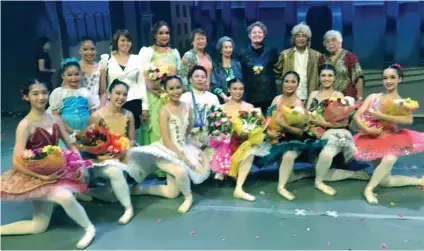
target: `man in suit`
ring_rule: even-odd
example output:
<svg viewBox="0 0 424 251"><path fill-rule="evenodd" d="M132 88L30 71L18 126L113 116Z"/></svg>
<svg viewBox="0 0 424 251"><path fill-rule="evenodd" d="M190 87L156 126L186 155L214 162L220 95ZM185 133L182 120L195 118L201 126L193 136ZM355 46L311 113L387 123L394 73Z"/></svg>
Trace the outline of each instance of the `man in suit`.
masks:
<svg viewBox="0 0 424 251"><path fill-rule="evenodd" d="M300 77L300 82L297 91L297 95L302 101L306 102L310 93L315 90L317 90L319 85L318 72L318 60L320 56L320 53L310 48L312 34L309 26L305 23L301 23L293 27L292 32L292 41L293 47L282 51L280 54L278 61L274 66L274 70L278 85L282 84L282 76L289 71L296 71ZM279 90L281 90L279 86Z"/></svg>

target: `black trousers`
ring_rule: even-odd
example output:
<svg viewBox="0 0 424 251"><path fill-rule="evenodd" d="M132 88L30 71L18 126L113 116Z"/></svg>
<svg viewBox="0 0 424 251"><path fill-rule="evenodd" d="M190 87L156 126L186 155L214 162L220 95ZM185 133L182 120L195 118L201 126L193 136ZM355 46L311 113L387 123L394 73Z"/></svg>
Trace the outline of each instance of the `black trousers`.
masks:
<svg viewBox="0 0 424 251"><path fill-rule="evenodd" d="M252 102L252 105L256 108L260 108L262 112L263 115L266 116L266 113L268 109L272 102L272 99L270 100L258 102Z"/></svg>
<svg viewBox="0 0 424 251"><path fill-rule="evenodd" d="M128 110L132 112L134 117L135 123L135 127L136 131L140 126L141 122L140 116L142 112L142 103L140 99L136 99L138 100L133 100L129 101L124 104L123 108Z"/></svg>

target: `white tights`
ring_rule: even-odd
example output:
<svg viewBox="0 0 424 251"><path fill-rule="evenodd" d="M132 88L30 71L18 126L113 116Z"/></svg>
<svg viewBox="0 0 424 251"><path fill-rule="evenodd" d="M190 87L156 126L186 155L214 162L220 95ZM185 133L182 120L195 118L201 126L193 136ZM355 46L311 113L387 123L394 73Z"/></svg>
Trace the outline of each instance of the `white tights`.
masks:
<svg viewBox="0 0 424 251"><path fill-rule="evenodd" d="M294 200L295 196L286 189L286 184L304 178L313 176L312 172L299 172L293 173L293 167L296 159L301 153L297 151L288 151L282 156L282 161L279 168L279 179L278 186L277 190L280 195L289 200ZM353 179L368 180L369 178L365 171L353 171L337 169L326 170L328 171L319 173L320 177L319 180L324 181L337 181L349 179ZM334 154L334 157L337 153L331 152L332 148L327 148L327 150L323 155L325 157L320 160L329 160L329 164L331 167L332 158L326 158ZM316 177L318 177L318 170L316 173ZM329 155L327 151L331 151L330 152Z"/></svg>
<svg viewBox="0 0 424 251"><path fill-rule="evenodd" d="M39 199L33 202L34 211L33 212L33 220L24 220L1 226L0 231L1 235L15 235L36 234L44 232L47 230L52 214L54 203L61 205L67 214L71 218L86 231L85 235L79 241L76 247L82 249L87 247L91 243L95 236L95 228L89 219L84 209L77 201L69 190L58 187L52 191L51 195Z"/></svg>
<svg viewBox="0 0 424 251"><path fill-rule="evenodd" d="M243 191L243 186L250 171L252 167L254 156L255 155L251 154L241 162L240 165L237 177L236 187L233 193L233 197L249 201L254 201L256 200L255 196L252 195Z"/></svg>
<svg viewBox="0 0 424 251"><path fill-rule="evenodd" d="M137 190L133 191L134 195L146 194L159 196L172 199L176 198L180 195L180 191L184 195L185 199L179 208L177 212L183 213L187 212L190 208L193 202L193 199L191 189L191 182L188 173L184 167L176 165L171 162L166 160L161 159L156 162L157 166L162 170L167 173L167 185L157 185L144 188L137 187Z"/></svg>
<svg viewBox="0 0 424 251"><path fill-rule="evenodd" d="M329 195L335 195L336 191L331 187L323 183L324 179L326 175L330 169L333 159L337 154L341 152L344 148L339 146L333 145L326 145L322 151L320 152L315 168L316 172L315 183L315 187L319 190Z"/></svg>
<svg viewBox="0 0 424 251"><path fill-rule="evenodd" d="M378 204L378 200L374 194L374 189L379 185L386 187L394 187L411 186L424 185L424 177L419 178L421 179L400 175L391 176L391 170L396 162L398 158L393 155L387 155L382 158L380 162L376 167L370 181L369 182L365 189L364 194L365 197L370 204Z"/></svg>

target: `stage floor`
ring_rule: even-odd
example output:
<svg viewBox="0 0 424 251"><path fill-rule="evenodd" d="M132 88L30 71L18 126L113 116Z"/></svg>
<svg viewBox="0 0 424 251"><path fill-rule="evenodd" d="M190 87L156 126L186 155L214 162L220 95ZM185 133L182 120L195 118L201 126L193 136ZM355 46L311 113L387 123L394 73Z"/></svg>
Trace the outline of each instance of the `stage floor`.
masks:
<svg viewBox="0 0 424 251"><path fill-rule="evenodd" d="M368 205L361 194L367 182L359 181L345 181L330 183L339 193L334 197L326 196L313 188L313 182L310 178L288 185L289 190L294 190L297 199L293 202L286 201L277 194L277 170L257 172L249 176L244 189L257 196L257 201L252 203L238 200L232 197L233 183L229 181L218 184L213 180L201 185L193 187L195 203L191 211L184 215L177 214L177 209L183 198L171 200L150 196L138 196L132 198L136 217L126 226L117 225L117 220L124 210L119 203L104 203L96 201L83 203L90 218L97 228L97 237L88 249L156 249L160 250L169 249L220 249L255 250L295 249L299 250L312 249L335 249L339 250L380 249L424 250L422 231L424 224L424 192L417 187L395 188L381 188L377 190L380 204L376 206ZM58 207L54 212L49 230L43 234L24 236L7 236L1 238L1 249L44 249L73 249L83 232L74 222L67 217L62 209ZM11 157L17 118L2 118L1 167L2 172L10 168ZM1 202L1 223L5 224L18 220L32 218L32 208L30 203L17 203ZM421 177L424 173L424 154L401 158L392 172ZM415 124L412 128L424 131L424 124Z"/></svg>

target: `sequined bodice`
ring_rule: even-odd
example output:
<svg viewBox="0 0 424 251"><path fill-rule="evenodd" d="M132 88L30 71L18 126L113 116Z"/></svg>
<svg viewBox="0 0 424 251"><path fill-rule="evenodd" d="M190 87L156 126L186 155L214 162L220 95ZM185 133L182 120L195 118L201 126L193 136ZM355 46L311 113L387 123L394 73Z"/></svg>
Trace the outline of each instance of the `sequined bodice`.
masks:
<svg viewBox="0 0 424 251"><path fill-rule="evenodd" d="M59 133L59 128L57 124L53 124L52 131L51 135L46 129L37 126L34 132L27 142L26 147L26 149L34 149L41 148L48 145L57 145L58 143L60 132Z"/></svg>
<svg viewBox="0 0 424 251"><path fill-rule="evenodd" d="M112 132L116 133L122 136L129 137L129 128L130 120L127 114L128 113L124 113L119 119L105 119L102 115L102 117L99 121L99 125L106 128Z"/></svg>
<svg viewBox="0 0 424 251"><path fill-rule="evenodd" d="M175 146L181 150L182 150L185 144L186 134L189 123L188 115L189 115L188 109L185 109L185 110L182 116L177 116L168 111L170 115L168 121L168 132L170 139L175 145Z"/></svg>

